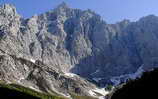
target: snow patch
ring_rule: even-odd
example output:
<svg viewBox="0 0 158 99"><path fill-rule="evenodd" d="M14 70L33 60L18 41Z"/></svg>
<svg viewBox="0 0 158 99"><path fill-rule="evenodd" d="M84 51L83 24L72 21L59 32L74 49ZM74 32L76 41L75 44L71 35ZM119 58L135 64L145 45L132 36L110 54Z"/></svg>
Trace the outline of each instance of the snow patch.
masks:
<svg viewBox="0 0 158 99"><path fill-rule="evenodd" d="M76 76L76 74L72 73L64 73L65 76L72 77Z"/></svg>
<svg viewBox="0 0 158 99"><path fill-rule="evenodd" d="M33 87L34 86L29 86L29 88L39 92L41 92L41 91Z"/></svg>
<svg viewBox="0 0 158 99"><path fill-rule="evenodd" d="M110 93L108 92L110 91L106 91L105 88L97 88L92 91L100 94L104 96L105 96Z"/></svg>
<svg viewBox="0 0 158 99"><path fill-rule="evenodd" d="M31 86L28 87L32 89L34 90L38 90L37 89Z"/></svg>
<svg viewBox="0 0 158 99"><path fill-rule="evenodd" d="M95 81L98 82L104 78L91 78Z"/></svg>
<svg viewBox="0 0 158 99"><path fill-rule="evenodd" d="M17 70L16 69L15 65L12 66L13 70Z"/></svg>
<svg viewBox="0 0 158 99"><path fill-rule="evenodd" d="M92 96L96 96L96 94L91 90L89 90L88 93Z"/></svg>
<svg viewBox="0 0 158 99"><path fill-rule="evenodd" d="M116 78L114 77L109 80L115 85L113 86L115 86L120 84L121 82L119 78Z"/></svg>
<svg viewBox="0 0 158 99"><path fill-rule="evenodd" d="M90 74L91 75L93 75L101 71L99 70L101 69L97 69L95 72Z"/></svg>
<svg viewBox="0 0 158 99"><path fill-rule="evenodd" d="M109 91L106 91L105 88L94 88L96 89L89 90L89 94L94 97L98 97L100 99L104 99L104 95L105 97L108 93L109 95ZM99 94L101 95L98 95Z"/></svg>
<svg viewBox="0 0 158 99"><path fill-rule="evenodd" d="M16 81L19 83L21 83L21 80L24 80L26 78L22 77L20 78L18 78L20 79Z"/></svg>
<svg viewBox="0 0 158 99"><path fill-rule="evenodd" d="M97 98L99 99L105 99L105 97L104 96L100 96L100 97Z"/></svg>
<svg viewBox="0 0 158 99"><path fill-rule="evenodd" d="M31 58L30 57L30 61L34 63L37 61L35 60Z"/></svg>

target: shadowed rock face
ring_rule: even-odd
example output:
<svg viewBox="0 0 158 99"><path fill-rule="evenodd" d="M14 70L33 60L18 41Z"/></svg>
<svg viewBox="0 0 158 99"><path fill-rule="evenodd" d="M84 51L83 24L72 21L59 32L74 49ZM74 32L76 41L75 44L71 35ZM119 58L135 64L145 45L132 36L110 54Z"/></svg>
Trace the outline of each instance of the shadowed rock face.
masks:
<svg viewBox="0 0 158 99"><path fill-rule="evenodd" d="M108 24L102 20L100 16L89 10L81 11L83 10L69 8L66 4L62 4L53 10L45 13L38 16L34 16L28 19L24 19L17 13L15 8L11 5L5 4L7 5L1 5L0 10L0 77L1 79L12 82L18 82L24 85L29 86L33 86L38 89L49 90L66 91L74 91L75 89L74 85L79 87L81 94L86 93L90 88L94 88L94 85L77 76L76 79L68 77L69 79L65 78L65 76L61 77L60 74L64 74L64 72L72 72L86 78L92 80L92 78L101 78L97 83L103 85L110 83L109 80L112 77L131 73L136 72L139 67L143 65L144 70L157 66L158 62L158 37L157 39L158 33L157 29L158 23L158 17L152 15L142 18L136 22L130 22L127 20L114 24ZM53 75L56 75L51 72L55 71L59 76L59 78ZM38 65L41 68L36 68L37 62L42 64ZM80 83L77 83L78 79L81 79ZM23 63L20 59L25 60Z"/></svg>
<svg viewBox="0 0 158 99"><path fill-rule="evenodd" d="M121 87L123 88L116 89L110 98L107 99L140 99L144 97L149 98L156 98L158 97L157 95L157 91L154 90L157 90L158 86L157 83L158 83L157 79L158 73L158 69L154 70L153 71L144 73L142 77L133 81L126 82L128 83L123 86Z"/></svg>
<svg viewBox="0 0 158 99"><path fill-rule="evenodd" d="M17 99L41 99L24 93L13 90L5 88L1 88L0 86L0 94L1 92L0 96L1 98L6 99L14 99L12 98Z"/></svg>

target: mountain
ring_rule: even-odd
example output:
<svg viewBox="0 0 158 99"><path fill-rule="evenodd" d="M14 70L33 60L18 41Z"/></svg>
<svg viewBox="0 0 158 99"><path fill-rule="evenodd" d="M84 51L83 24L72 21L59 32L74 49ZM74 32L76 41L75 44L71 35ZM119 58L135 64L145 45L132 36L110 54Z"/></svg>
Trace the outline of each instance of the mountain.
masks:
<svg viewBox="0 0 158 99"><path fill-rule="evenodd" d="M103 96L108 93L103 89L98 87L104 87L109 84L115 84L116 81L117 80L120 80L120 76L126 79L130 74L136 74L140 67L144 71L157 67L158 61L158 37L158 28L157 30L158 22L158 17L153 15L146 16L135 22L131 22L128 20L124 20L115 24L108 24L97 14L91 10L87 10L83 11L79 9L70 8L67 4L63 3L52 10L40 15L36 15L30 18L25 19L18 14L15 7L9 4L1 5L0 8L0 73L0 79L8 83L16 83L28 87L32 88L38 91L42 91L51 93L55 91L55 92L68 97L70 96L70 93L75 93L83 96L88 95L96 97ZM113 78L118 78L114 81ZM128 76L121 76L122 75L128 75ZM99 92L99 95L95 94Z"/></svg>

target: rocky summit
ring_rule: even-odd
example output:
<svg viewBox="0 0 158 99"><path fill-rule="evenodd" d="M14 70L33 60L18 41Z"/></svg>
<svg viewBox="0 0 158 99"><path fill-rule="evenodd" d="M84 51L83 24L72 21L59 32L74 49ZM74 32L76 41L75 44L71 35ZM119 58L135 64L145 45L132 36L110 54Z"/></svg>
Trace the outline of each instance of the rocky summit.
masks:
<svg viewBox="0 0 158 99"><path fill-rule="evenodd" d="M139 72L141 66L141 71L149 70L158 66L158 17L153 15L146 16L135 22L131 22L128 20L124 20L115 24L109 24L104 21L100 16L91 10L87 10L83 11L79 9L70 8L67 4L63 3L59 5L59 6L52 10L40 15L35 15L30 18L26 19L20 16L17 12L14 6L9 4L5 4L0 6L0 80L6 81L8 83L16 83L36 90L50 93L55 92L68 97L70 93L75 93L81 95L88 95L96 97L102 96L106 95L106 91L97 87L104 87L108 84L113 84L120 83L122 79L131 78L134 76L139 76L140 70ZM95 93L100 93L99 96Z"/></svg>

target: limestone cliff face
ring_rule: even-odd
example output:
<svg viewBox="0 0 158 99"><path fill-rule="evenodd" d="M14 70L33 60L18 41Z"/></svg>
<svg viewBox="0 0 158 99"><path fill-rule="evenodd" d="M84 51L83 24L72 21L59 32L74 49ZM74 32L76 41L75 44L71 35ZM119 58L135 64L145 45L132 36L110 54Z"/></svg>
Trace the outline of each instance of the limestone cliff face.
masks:
<svg viewBox="0 0 158 99"><path fill-rule="evenodd" d="M90 10L83 11L78 9L73 9L69 7L64 3L53 10L45 13L38 16L34 16L28 19L24 19L17 13L15 8L11 5L1 5L0 10L0 78L4 80L17 82L18 81L23 84L21 81L22 78L25 82L35 85L36 87L43 88L46 90L48 86L55 85L52 87L48 87L52 90L57 89L60 91L65 88L65 83L68 89L75 90L74 85L78 81L71 77L73 84L66 82L70 80L69 79L57 77L57 79L54 78L54 74L51 72L54 71L58 74L63 74L67 72L72 72L86 78L93 80L93 78L99 78L97 83L105 85L111 77L122 75L135 72L142 64L144 69L149 69L157 66L158 62L158 42L158 28L157 30L158 22L158 17L152 15L142 18L136 22L130 22L127 20L114 24L108 24L101 19L101 17ZM79 90L83 93L83 90L89 90L87 89L95 87L87 82L80 78L83 86L79 86ZM39 86L41 82L45 82L46 85ZM37 69L36 67L37 63L41 63ZM34 79L33 80L29 80L30 77ZM42 69L44 65L44 69ZM59 83L56 85L54 84Z"/></svg>

